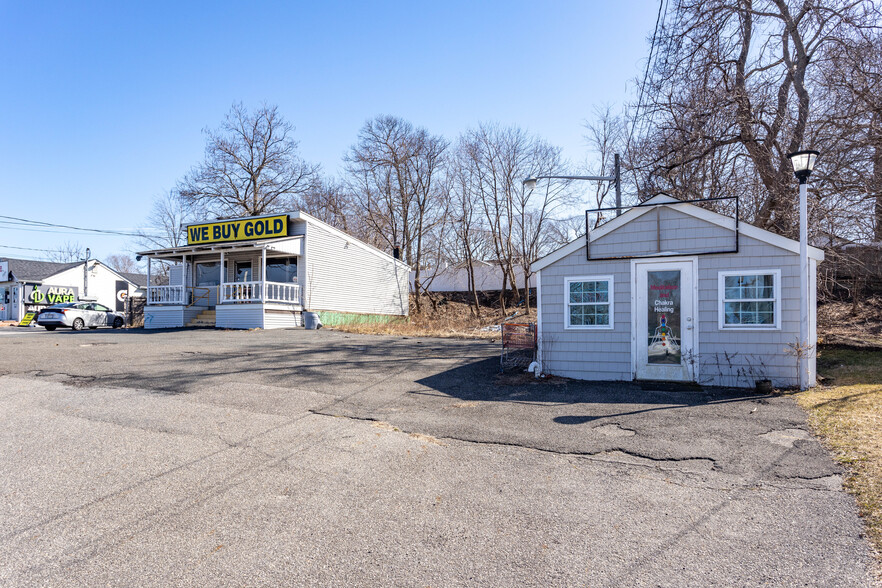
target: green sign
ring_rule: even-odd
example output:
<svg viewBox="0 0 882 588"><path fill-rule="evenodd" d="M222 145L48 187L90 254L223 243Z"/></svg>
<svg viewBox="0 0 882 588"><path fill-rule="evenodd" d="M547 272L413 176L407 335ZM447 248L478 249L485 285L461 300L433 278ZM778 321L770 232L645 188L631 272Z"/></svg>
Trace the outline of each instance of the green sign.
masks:
<svg viewBox="0 0 882 588"><path fill-rule="evenodd" d="M44 285L32 284L28 284L25 289L25 294L24 296L26 304L37 305L51 305L63 303L71 303L77 301L77 288L73 287Z"/></svg>

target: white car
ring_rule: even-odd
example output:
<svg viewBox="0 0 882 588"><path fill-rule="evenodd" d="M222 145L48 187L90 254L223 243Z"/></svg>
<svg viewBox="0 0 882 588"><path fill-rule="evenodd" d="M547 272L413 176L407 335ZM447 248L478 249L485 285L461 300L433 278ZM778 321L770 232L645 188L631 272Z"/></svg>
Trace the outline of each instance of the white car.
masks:
<svg viewBox="0 0 882 588"><path fill-rule="evenodd" d="M77 303L67 303L50 306L39 313L36 320L37 324L45 327L47 331L52 331L59 327L68 327L77 331L86 328L95 329L101 326L108 326L115 329L123 327L125 323L124 316L100 304L91 302L81 302Z"/></svg>

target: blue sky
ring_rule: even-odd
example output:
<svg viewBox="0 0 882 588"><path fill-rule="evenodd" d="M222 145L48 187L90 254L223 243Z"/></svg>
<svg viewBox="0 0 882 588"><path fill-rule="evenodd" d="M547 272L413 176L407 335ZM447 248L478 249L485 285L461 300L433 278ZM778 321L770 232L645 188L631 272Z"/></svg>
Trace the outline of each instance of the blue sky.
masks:
<svg viewBox="0 0 882 588"><path fill-rule="evenodd" d="M205 127L217 127L233 102L275 104L296 127L302 155L332 175L340 170L342 157L366 120L380 114L394 114L452 139L471 125L493 121L521 126L563 148L566 157L576 162L586 158L582 124L600 104L620 105L630 97L628 82L641 74L658 3L640 0L609 2L287 2L0 2L0 160L2 215L91 228L122 230L143 226L153 200L203 158ZM9 248L53 249L69 241L90 247L95 258L138 249L128 238L16 230L0 224L0 256L40 258L44 253Z"/></svg>

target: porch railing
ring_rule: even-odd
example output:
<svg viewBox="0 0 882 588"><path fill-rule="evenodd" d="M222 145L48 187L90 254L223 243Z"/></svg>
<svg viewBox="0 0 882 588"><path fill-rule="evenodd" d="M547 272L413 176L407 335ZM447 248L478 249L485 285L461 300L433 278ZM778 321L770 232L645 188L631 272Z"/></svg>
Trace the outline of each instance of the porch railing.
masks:
<svg viewBox="0 0 882 588"><path fill-rule="evenodd" d="M148 286L147 291L147 304L160 304L179 305L184 304L186 288L183 286Z"/></svg>
<svg viewBox="0 0 882 588"><path fill-rule="evenodd" d="M255 281L227 283L221 285L221 296L220 303L235 302L279 302L293 304L300 304L300 284Z"/></svg>
<svg viewBox="0 0 882 588"><path fill-rule="evenodd" d="M147 290L147 303L153 305L185 305L189 306L198 305L207 305L209 300L210 288L202 287L167 286L149 286Z"/></svg>

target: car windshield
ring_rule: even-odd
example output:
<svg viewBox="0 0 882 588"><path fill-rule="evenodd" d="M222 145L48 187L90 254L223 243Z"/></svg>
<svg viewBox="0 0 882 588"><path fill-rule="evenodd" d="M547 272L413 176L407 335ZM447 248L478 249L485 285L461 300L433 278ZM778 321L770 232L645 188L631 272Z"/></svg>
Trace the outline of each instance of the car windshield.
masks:
<svg viewBox="0 0 882 588"><path fill-rule="evenodd" d="M59 304L47 307L46 310L50 310L67 308L71 308L76 306L76 304L74 303L62 303L64 304Z"/></svg>

